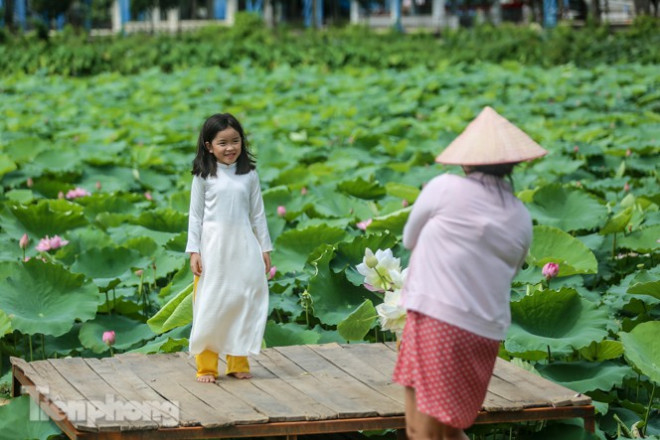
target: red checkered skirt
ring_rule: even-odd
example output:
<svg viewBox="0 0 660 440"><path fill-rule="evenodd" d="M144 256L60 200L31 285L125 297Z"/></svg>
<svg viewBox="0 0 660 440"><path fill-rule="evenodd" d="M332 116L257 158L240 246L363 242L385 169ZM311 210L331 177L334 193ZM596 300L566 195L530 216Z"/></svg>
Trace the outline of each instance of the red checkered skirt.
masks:
<svg viewBox="0 0 660 440"><path fill-rule="evenodd" d="M472 425L482 406L493 370L499 347L499 341L482 337L465 330L414 311L408 310L400 349L393 376L394 381L404 386L414 388L417 410L436 419L441 423L459 429L465 429Z"/></svg>

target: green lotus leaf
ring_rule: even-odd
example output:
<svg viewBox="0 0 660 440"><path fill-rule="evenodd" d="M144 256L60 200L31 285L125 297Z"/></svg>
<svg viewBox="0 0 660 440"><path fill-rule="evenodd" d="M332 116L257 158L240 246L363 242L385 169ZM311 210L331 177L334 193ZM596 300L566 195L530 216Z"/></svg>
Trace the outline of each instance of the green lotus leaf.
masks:
<svg viewBox="0 0 660 440"><path fill-rule="evenodd" d="M0 310L0 338L6 334L11 332L12 331L11 324L10 320L6 313L1 309Z"/></svg>
<svg viewBox="0 0 660 440"><path fill-rule="evenodd" d="M119 280L130 276L134 268L138 269L146 267L149 260L143 257L137 251L123 247L106 247L102 248L92 247L79 254L71 268L72 272L81 273L94 280L94 282L100 289L105 290L118 284Z"/></svg>
<svg viewBox="0 0 660 440"><path fill-rule="evenodd" d="M536 191L532 203L528 205L529 212L535 220L542 224L555 227L567 231L597 228L604 222L607 215L607 208L594 197L583 190L564 187L558 184L551 184L543 187Z"/></svg>
<svg viewBox="0 0 660 440"><path fill-rule="evenodd" d="M152 317L146 322L153 332L158 334L163 333L178 327L184 326L192 322L193 288L193 283L190 283L175 295Z"/></svg>
<svg viewBox="0 0 660 440"><path fill-rule="evenodd" d="M190 189L181 191L170 193L169 198L169 208L179 212L186 212L189 210L190 202Z"/></svg>
<svg viewBox="0 0 660 440"><path fill-rule="evenodd" d="M608 340L604 340L599 342L593 342L587 347L580 350L580 355L588 361L596 362L600 362L608 360L616 359L623 355L623 346L620 341Z"/></svg>
<svg viewBox="0 0 660 440"><path fill-rule="evenodd" d="M597 440L601 437L599 437L586 431L582 426L572 425L564 423L558 423L556 424L549 425L539 432L534 432L533 436L534 440Z"/></svg>
<svg viewBox="0 0 660 440"><path fill-rule="evenodd" d="M132 224L124 224L121 221L122 226L107 227L107 232L114 242L121 244L135 237L144 236L153 239L159 246L163 246L170 240L178 235L177 233L159 231L147 228L143 226Z"/></svg>
<svg viewBox="0 0 660 440"><path fill-rule="evenodd" d="M349 341L358 341L362 340L371 328L378 316L375 308L371 300L367 299L355 310L342 321L338 324L337 329L340 335L345 339Z"/></svg>
<svg viewBox="0 0 660 440"><path fill-rule="evenodd" d="M320 338L320 334L303 326L293 323L279 324L272 321L268 321L266 326L264 338L266 347L270 347L296 345L317 344Z"/></svg>
<svg viewBox="0 0 660 440"><path fill-rule="evenodd" d="M386 194L385 188L377 181L367 181L359 177L358 178L341 182L337 186L338 190L352 196L363 199L376 199L380 198Z"/></svg>
<svg viewBox="0 0 660 440"><path fill-rule="evenodd" d="M629 294L640 295L648 295L660 300L660 281L658 273L660 268L660 266L656 266L653 270L649 271L643 270L637 273L635 277L632 280L627 291Z"/></svg>
<svg viewBox="0 0 660 440"><path fill-rule="evenodd" d="M29 395L23 395L10 400L9 404L0 407L0 431L4 439L34 439L45 440L55 436L61 435L61 432L55 424L40 408L36 408Z"/></svg>
<svg viewBox="0 0 660 440"><path fill-rule="evenodd" d="M5 195L7 199L18 203L23 205L28 204L34 199L34 194L31 190L25 189L18 189L7 192Z"/></svg>
<svg viewBox="0 0 660 440"><path fill-rule="evenodd" d="M315 187L310 189L307 196L314 196L314 201L313 208L314 212L323 217L336 217L343 218L351 216L363 219L371 218L373 215L373 211L367 201L353 197L337 192L335 188L327 186L325 187Z"/></svg>
<svg viewBox="0 0 660 440"><path fill-rule="evenodd" d="M633 214L633 207L628 207L619 212L615 215L610 218L605 225L599 232L602 235L620 232L624 232L627 226L632 218Z"/></svg>
<svg viewBox="0 0 660 440"><path fill-rule="evenodd" d="M181 269L177 271L169 283L159 291L158 296L159 294L160 301L166 302L168 301L182 290L190 285L190 283L194 276L190 268L190 264L184 264Z"/></svg>
<svg viewBox="0 0 660 440"><path fill-rule="evenodd" d="M576 290L571 288L563 288L559 290L539 290L517 302L511 302L512 322L505 343L506 350L512 353L520 353L530 351L543 351L549 348L552 353L559 355L566 355L589 345L593 342L602 340L608 335L609 313L606 308L599 308L593 303L580 297Z"/></svg>
<svg viewBox="0 0 660 440"><path fill-rule="evenodd" d="M64 200L39 200L35 205L8 205L0 214L4 228L13 238L19 238L25 233L33 237L39 237L59 235L67 231L88 224L83 214L83 209L80 205Z"/></svg>
<svg viewBox="0 0 660 440"><path fill-rule="evenodd" d="M388 182L385 186L387 194L391 196L396 197L403 199L407 201L411 204L414 203L420 192L420 191L417 187L396 182Z"/></svg>
<svg viewBox="0 0 660 440"><path fill-rule="evenodd" d="M83 350L78 336L82 323L75 323L71 330L62 335L56 337L48 335L44 337L46 357L50 358L55 357L74 356L72 355L80 354Z"/></svg>
<svg viewBox="0 0 660 440"><path fill-rule="evenodd" d="M70 330L76 320L86 321L94 317L97 309L99 293L97 288L82 275L69 272L61 266L43 262L37 259L33 259L25 263L4 263L12 272L0 281L0 302L3 311L7 314L11 321L12 328L26 334L41 334L59 336Z"/></svg>
<svg viewBox="0 0 660 440"><path fill-rule="evenodd" d="M115 343L112 347L117 350L125 350L141 342L152 339L156 336L151 330L148 325L121 315L110 315L98 314L94 320L85 322L80 328L79 337L81 344L86 348L91 350L95 353L99 354L109 350L109 347L102 341L103 333L107 331L115 331Z"/></svg>
<svg viewBox="0 0 660 440"><path fill-rule="evenodd" d="M660 224L656 224L633 232L617 239L617 247L624 248L637 252L646 253L654 251L660 248Z"/></svg>
<svg viewBox="0 0 660 440"><path fill-rule="evenodd" d="M136 204L143 197L133 194L117 194L97 193L90 196L86 197L80 199L79 203L84 206L84 212L88 219L93 220L100 214L110 213L121 214L136 214L140 211Z"/></svg>
<svg viewBox="0 0 660 440"><path fill-rule="evenodd" d="M551 262L558 263L560 268L559 276L567 276L577 274L593 274L597 273L598 265L594 254L581 242L567 233L561 230L550 226L539 225L534 227L533 232L533 239L527 260L528 263L542 268L546 263Z"/></svg>
<svg viewBox="0 0 660 440"><path fill-rule="evenodd" d="M0 178L6 174L10 172L15 170L17 168L16 164L10 157L5 154L0 154Z"/></svg>
<svg viewBox="0 0 660 440"><path fill-rule="evenodd" d="M344 230L339 228L321 225L308 227L304 229L294 229L283 232L277 239L274 246L277 251L272 254L273 263L281 273L296 272L302 270L308 258L310 253L320 245L337 243L344 238L346 234Z"/></svg>
<svg viewBox="0 0 660 440"><path fill-rule="evenodd" d="M176 253L184 254L187 244L187 240L188 236L187 231L185 231L173 237L164 244L165 249L172 251Z"/></svg>
<svg viewBox="0 0 660 440"><path fill-rule="evenodd" d="M29 175L40 175L46 172L53 173L74 172L81 169L82 158L78 152L71 148L60 145L44 151L39 154L30 162L24 165L24 171Z"/></svg>
<svg viewBox="0 0 660 440"><path fill-rule="evenodd" d="M189 345L190 326L184 326L173 330L156 337L156 338L137 348L132 349L127 351L133 353L141 353L145 354L160 353L170 353L184 351Z"/></svg>
<svg viewBox="0 0 660 440"><path fill-rule="evenodd" d="M301 315L303 312L301 305L299 303L299 296L292 293L292 289L291 288L281 293L275 293L271 290L269 297L269 314L273 312L276 309L289 315L294 319Z"/></svg>
<svg viewBox="0 0 660 440"><path fill-rule="evenodd" d="M635 375L631 367L627 365L621 365L613 361L597 362L590 362L581 361L577 362L554 362L544 365L540 364L536 366L537 371L543 376L570 389L581 393L585 393L597 390L608 391L615 387L621 386L625 378Z"/></svg>
<svg viewBox="0 0 660 440"><path fill-rule="evenodd" d="M412 207L407 207L382 216L373 218L372 222L368 227L367 231L390 231L396 234L401 234L407 220Z"/></svg>
<svg viewBox="0 0 660 440"><path fill-rule="evenodd" d="M323 324L336 325L342 321L366 299L379 300L374 294L363 288L356 287L347 280L343 273L336 273L330 269L329 264L334 255L332 245L326 245L318 259L311 261L317 272L310 279L307 292L312 296L314 315L320 319Z"/></svg>
<svg viewBox="0 0 660 440"><path fill-rule="evenodd" d="M660 384L660 346L657 342L660 331L660 321L650 321L637 325L630 333L621 332L619 335L624 347L624 355L627 360L643 374L647 376L657 384Z"/></svg>
<svg viewBox="0 0 660 440"><path fill-rule="evenodd" d="M188 224L188 219L187 215L180 212L169 209L159 209L157 210L147 211L143 213L135 220L135 224L137 224L152 230L164 232L177 233L187 230Z"/></svg>

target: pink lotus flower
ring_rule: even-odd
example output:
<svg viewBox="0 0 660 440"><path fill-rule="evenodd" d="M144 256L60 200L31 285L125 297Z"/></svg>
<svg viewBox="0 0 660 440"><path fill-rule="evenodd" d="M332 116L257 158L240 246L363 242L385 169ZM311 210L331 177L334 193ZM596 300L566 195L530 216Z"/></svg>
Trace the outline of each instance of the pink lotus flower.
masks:
<svg viewBox="0 0 660 440"><path fill-rule="evenodd" d="M154 200L153 199L152 194L148 191L144 193L145 198L150 201Z"/></svg>
<svg viewBox="0 0 660 440"><path fill-rule="evenodd" d="M25 232L19 241L19 245L21 249L25 249L27 246L29 242L29 238L27 234Z"/></svg>
<svg viewBox="0 0 660 440"><path fill-rule="evenodd" d="M544 277L548 280L557 276L559 272L559 265L556 263L549 262L544 265L542 269L542 273Z"/></svg>
<svg viewBox="0 0 660 440"><path fill-rule="evenodd" d="M283 217L286 213L286 208L283 206L281 205L277 207L277 215L281 217Z"/></svg>
<svg viewBox="0 0 660 440"><path fill-rule="evenodd" d="M88 191L82 188L78 187L74 188L76 189L70 190L66 193L66 199L73 199L77 198L91 195Z"/></svg>
<svg viewBox="0 0 660 440"><path fill-rule="evenodd" d="M277 267L275 266L271 266L268 276L268 280L272 280L277 272Z"/></svg>
<svg viewBox="0 0 660 440"><path fill-rule="evenodd" d="M576 144L573 148L573 152L576 153L580 152L579 151L579 148Z"/></svg>
<svg viewBox="0 0 660 440"><path fill-rule="evenodd" d="M356 226L359 229L365 231L373 221L372 219L368 219L357 223Z"/></svg>
<svg viewBox="0 0 660 440"><path fill-rule="evenodd" d="M105 331L102 336L103 341L106 345L111 346L115 344L115 331Z"/></svg>
<svg viewBox="0 0 660 440"><path fill-rule="evenodd" d="M300 193L301 191L301 195L306 195L308 193L308 189L306 187L302 187Z"/></svg>
<svg viewBox="0 0 660 440"><path fill-rule="evenodd" d="M628 182L625 183L623 188L624 192L626 192L630 191L630 186Z"/></svg>
<svg viewBox="0 0 660 440"><path fill-rule="evenodd" d="M36 245L36 250L40 252L46 252L51 250L55 250L68 244L68 241L63 239L57 235L56 235L51 238L47 236L40 240L37 246Z"/></svg>
<svg viewBox="0 0 660 440"><path fill-rule="evenodd" d="M402 201L402 207L405 208L409 206L409 204L408 200L404 199Z"/></svg>

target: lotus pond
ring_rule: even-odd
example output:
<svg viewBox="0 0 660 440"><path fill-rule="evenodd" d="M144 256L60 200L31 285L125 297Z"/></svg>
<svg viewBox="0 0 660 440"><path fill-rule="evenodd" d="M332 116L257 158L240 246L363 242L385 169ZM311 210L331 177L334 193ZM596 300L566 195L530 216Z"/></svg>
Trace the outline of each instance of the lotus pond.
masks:
<svg viewBox="0 0 660 440"><path fill-rule="evenodd" d="M199 125L212 113L229 110L241 119L257 157L277 270L270 282L270 314L264 344L268 346L333 342L393 340L394 335L380 330L373 308L384 299L363 286L364 278L355 270L367 250L390 249L406 267L409 255L400 242L405 219L423 184L437 174L461 170L434 164L434 158L485 105L491 105L551 152L546 158L520 167L514 174L515 190L534 216L534 242L525 267L513 284L511 307L513 322L500 356L593 398L599 414L597 438L624 438L646 430L646 435L660 435L659 394L660 276L660 186L657 173L660 148L660 82L656 66L624 65L583 69L568 65L554 68L524 67L516 63L443 65L393 71L368 68L279 67L267 71L243 61L226 70L203 68L164 73L153 69L130 77L107 73L81 80L43 75L13 75L0 78L0 382L6 395L10 378L8 356L36 359L67 356L110 356L102 333L115 330L114 352L156 353L186 350L189 331L191 276L185 254L190 171ZM26 423L27 401L20 397L0 409L0 433L16 428L16 438L45 438L60 432L50 423ZM590 438L577 423L543 423L501 431L519 438L552 439ZM559 264L558 276L547 281L541 271L548 261ZM474 429L475 438L494 438L490 433Z"/></svg>

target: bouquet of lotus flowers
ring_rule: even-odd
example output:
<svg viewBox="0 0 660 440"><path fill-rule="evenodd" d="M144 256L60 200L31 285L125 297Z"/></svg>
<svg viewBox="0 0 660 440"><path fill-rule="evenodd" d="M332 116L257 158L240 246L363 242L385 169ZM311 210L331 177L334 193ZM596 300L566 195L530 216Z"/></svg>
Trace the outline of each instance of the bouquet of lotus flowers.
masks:
<svg viewBox="0 0 660 440"><path fill-rule="evenodd" d="M375 254L371 249L367 248L362 262L356 266L357 271L365 277L364 285L367 289L384 294L383 302L375 307L381 328L394 332L399 338L402 333L406 317L406 310L400 305L401 291L408 269L401 269L400 259L394 257L391 249L382 250L378 249Z"/></svg>

